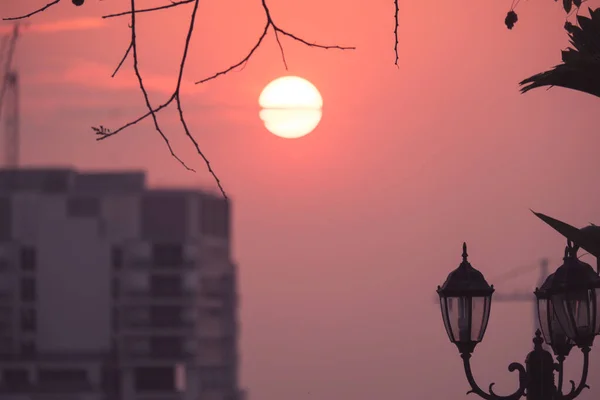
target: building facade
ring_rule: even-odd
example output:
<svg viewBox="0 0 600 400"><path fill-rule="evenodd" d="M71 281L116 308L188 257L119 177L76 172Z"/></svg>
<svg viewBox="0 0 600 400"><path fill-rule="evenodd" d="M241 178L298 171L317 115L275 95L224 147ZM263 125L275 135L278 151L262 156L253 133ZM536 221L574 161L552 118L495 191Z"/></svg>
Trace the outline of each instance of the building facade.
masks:
<svg viewBox="0 0 600 400"><path fill-rule="evenodd" d="M230 258L230 204L220 196L194 190L159 190L147 188L144 174L137 172L109 173L81 173L71 169L0 170L0 399L13 400L239 400L242 394L238 386L238 342L236 266Z"/></svg>

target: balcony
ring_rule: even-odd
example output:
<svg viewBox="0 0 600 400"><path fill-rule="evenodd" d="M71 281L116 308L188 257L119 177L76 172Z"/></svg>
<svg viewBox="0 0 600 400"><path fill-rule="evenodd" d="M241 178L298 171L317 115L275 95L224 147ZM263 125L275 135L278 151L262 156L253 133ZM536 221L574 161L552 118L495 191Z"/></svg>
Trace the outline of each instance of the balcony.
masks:
<svg viewBox="0 0 600 400"><path fill-rule="evenodd" d="M162 360L177 361L189 359L195 357L197 348L195 339L189 338L187 339L182 336L166 336L140 337L135 337L131 336L124 339L120 349L120 353L125 361L158 361Z"/></svg>
<svg viewBox="0 0 600 400"><path fill-rule="evenodd" d="M50 395L59 395L96 392L99 388L88 380L87 374L85 370L75 369L40 369L37 373L37 381L33 381L30 373L25 369L3 370L3 380L0 386L0 391L3 395L10 394L26 393Z"/></svg>
<svg viewBox="0 0 600 400"><path fill-rule="evenodd" d="M137 313L135 314L125 315L122 320L120 326L120 332L124 334L148 331L159 333L190 333L194 332L196 325L195 321L189 318L184 318L180 315L174 314L159 317L155 315L153 316L149 313ZM165 306L169 307L173 306Z"/></svg>
<svg viewBox="0 0 600 400"><path fill-rule="evenodd" d="M197 297L196 293L188 290L184 291L160 292L149 290L131 290L121 294L119 302L122 306L127 305L137 306L158 305L176 305L191 306L195 305Z"/></svg>
<svg viewBox="0 0 600 400"><path fill-rule="evenodd" d="M167 273L172 272L177 273L181 273L182 270L195 269L198 267L198 262L191 260L183 260L180 262L174 263L170 263L166 265L157 265L153 260L149 259L137 259L127 260L127 268L145 270L159 271L162 273Z"/></svg>
<svg viewBox="0 0 600 400"><path fill-rule="evenodd" d="M141 281L136 283L135 287L127 287L120 293L121 301L125 303L138 303L143 302L148 303L150 299L152 303L170 303L193 302L197 297L197 290L191 285L187 284L185 276L164 274L153 274L147 277L144 282Z"/></svg>
<svg viewBox="0 0 600 400"><path fill-rule="evenodd" d="M197 268L198 260L197 254L198 250L196 246L179 243L156 243L152 244L146 244L136 251L129 251L125 258L125 262L129 268L167 272L171 271L175 272L187 269L193 269Z"/></svg>

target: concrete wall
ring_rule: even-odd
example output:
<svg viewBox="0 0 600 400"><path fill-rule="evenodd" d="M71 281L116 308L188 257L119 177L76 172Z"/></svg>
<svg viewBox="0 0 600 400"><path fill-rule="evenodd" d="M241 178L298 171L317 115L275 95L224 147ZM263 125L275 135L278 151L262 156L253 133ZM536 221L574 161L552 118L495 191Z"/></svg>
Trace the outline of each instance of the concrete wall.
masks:
<svg viewBox="0 0 600 400"><path fill-rule="evenodd" d="M13 203L15 221L13 226L21 228L17 236L20 243L35 246L37 254L37 265L35 273L37 288L37 346L39 352L88 352L109 351L110 344L110 245L99 228L99 219L92 217L72 217L67 215L66 205L67 195L40 195L36 201L29 195L26 199L15 197Z"/></svg>

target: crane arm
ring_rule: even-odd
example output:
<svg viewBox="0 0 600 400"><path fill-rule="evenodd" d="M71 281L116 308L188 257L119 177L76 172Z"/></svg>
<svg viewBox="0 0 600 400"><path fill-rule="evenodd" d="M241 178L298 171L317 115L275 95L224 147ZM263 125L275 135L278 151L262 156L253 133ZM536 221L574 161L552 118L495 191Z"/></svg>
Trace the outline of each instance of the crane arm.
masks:
<svg viewBox="0 0 600 400"><path fill-rule="evenodd" d="M3 104L4 96L6 92L8 84L8 77L11 70L12 62L13 57L17 39L19 34L19 25L17 22L14 26L12 33L8 42L6 53L6 57L4 61L4 67L2 71L2 80L0 88L0 118L3 108Z"/></svg>

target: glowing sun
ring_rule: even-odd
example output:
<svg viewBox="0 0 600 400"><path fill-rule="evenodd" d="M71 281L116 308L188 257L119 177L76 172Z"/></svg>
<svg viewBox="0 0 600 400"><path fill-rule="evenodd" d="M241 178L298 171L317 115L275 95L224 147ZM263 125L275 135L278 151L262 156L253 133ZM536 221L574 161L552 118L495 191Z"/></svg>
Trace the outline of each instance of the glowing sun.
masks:
<svg viewBox="0 0 600 400"><path fill-rule="evenodd" d="M315 129L321 120L323 101L318 89L308 80L294 76L286 76L275 79L264 88L259 97L259 104L261 108L259 115L268 131L282 138L294 139L307 135Z"/></svg>

